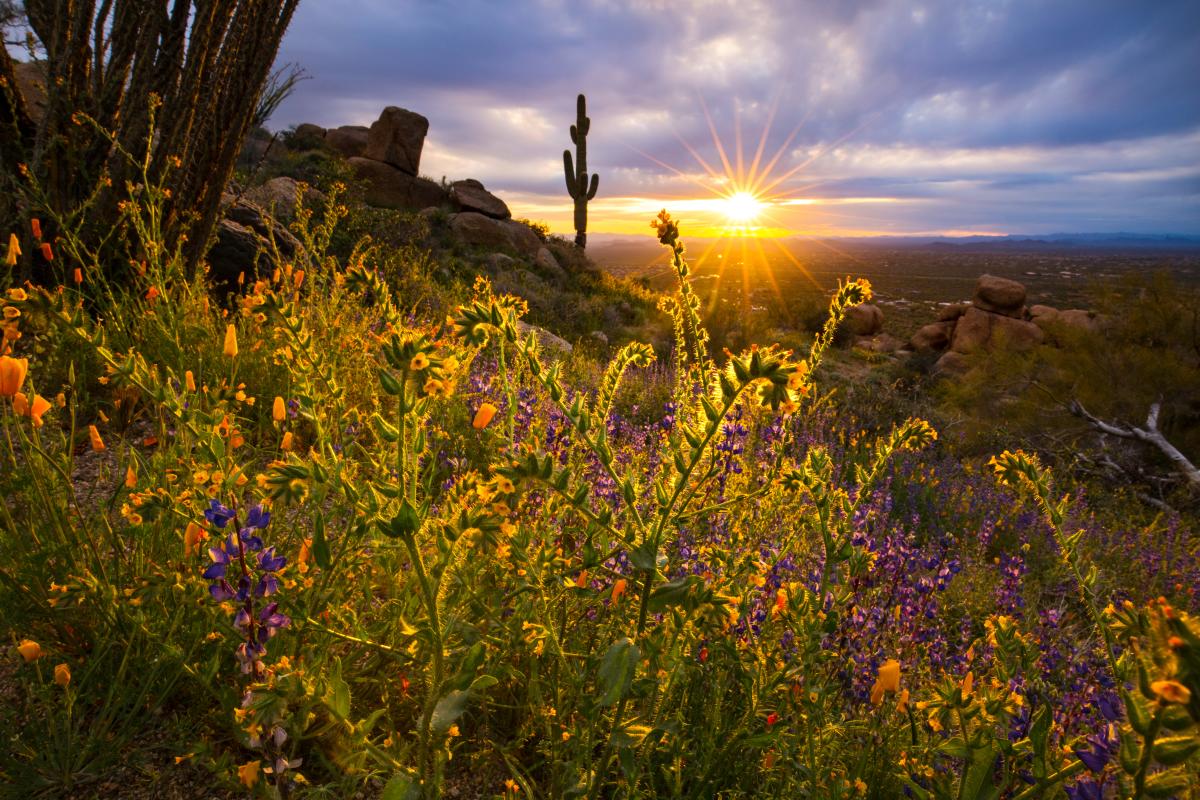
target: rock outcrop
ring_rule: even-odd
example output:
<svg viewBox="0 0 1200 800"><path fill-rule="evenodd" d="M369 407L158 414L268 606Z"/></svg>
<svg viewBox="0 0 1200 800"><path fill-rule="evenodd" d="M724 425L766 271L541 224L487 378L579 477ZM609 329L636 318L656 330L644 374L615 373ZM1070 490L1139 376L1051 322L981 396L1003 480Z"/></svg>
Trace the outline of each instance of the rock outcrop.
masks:
<svg viewBox="0 0 1200 800"><path fill-rule="evenodd" d="M846 324L850 332L856 336L872 336L882 331L883 325L883 314L880 308L873 304L863 304L850 309L846 316Z"/></svg>
<svg viewBox="0 0 1200 800"><path fill-rule="evenodd" d="M362 157L367 149L369 127L363 126L342 126L327 131L324 136L324 141L327 146L347 158Z"/></svg>
<svg viewBox="0 0 1200 800"><path fill-rule="evenodd" d="M528 225L512 220L496 219L477 212L464 211L451 216L450 221L451 228L461 241L468 245L489 248L509 248L526 257L536 257L542 242Z"/></svg>
<svg viewBox="0 0 1200 800"><path fill-rule="evenodd" d="M429 128L429 120L417 113L394 106L384 108L379 118L369 129L364 157L387 164L411 176L418 176L424 140Z"/></svg>
<svg viewBox="0 0 1200 800"><path fill-rule="evenodd" d="M911 338L909 344L912 350L916 352L942 351L948 347L955 327L954 320L936 322L923 326Z"/></svg>
<svg viewBox="0 0 1200 800"><path fill-rule="evenodd" d="M290 222L296 215L299 183L291 177L276 177L259 186L248 190L242 195L244 199L271 213L274 218L283 222ZM320 201L324 195L308 186L304 191L303 198L306 202Z"/></svg>
<svg viewBox="0 0 1200 800"><path fill-rule="evenodd" d="M365 192L364 199L368 205L384 208L413 210L442 205L448 198L441 185L427 179L413 176L382 161L363 157L351 157L348 161L357 179L363 183Z"/></svg>
<svg viewBox="0 0 1200 800"><path fill-rule="evenodd" d="M449 192L449 199L457 210L480 213L493 218L502 220L511 218L511 213L506 204L499 198L487 191L483 184L477 180L471 179L452 182Z"/></svg>
<svg viewBox="0 0 1200 800"><path fill-rule="evenodd" d="M232 289L240 273L245 272L248 279L277 267L274 254L277 249L283 261L292 260L302 247L300 241L281 224L273 219L263 208L243 198L226 195L223 199L223 217L217 227L215 240L207 255L210 279L219 287ZM251 271L257 263L257 272Z"/></svg>
<svg viewBox="0 0 1200 800"><path fill-rule="evenodd" d="M993 352L1027 353L1044 344L1056 344L1055 333L1067 326L1091 332L1098 328L1094 315L1082 310L1061 311L1045 305L1034 305L1026 309L1027 288L1017 281L990 275L983 275L978 280L971 305L959 304L943 307L937 312L937 320L918 329L909 340L908 347L916 353L943 353L935 365L935 371L944 374L962 373L970 366L970 358Z"/></svg>
<svg viewBox="0 0 1200 800"><path fill-rule="evenodd" d="M1016 318L1022 318L1026 299L1026 288L1017 281L985 274L978 279L973 302L975 307L984 311Z"/></svg>

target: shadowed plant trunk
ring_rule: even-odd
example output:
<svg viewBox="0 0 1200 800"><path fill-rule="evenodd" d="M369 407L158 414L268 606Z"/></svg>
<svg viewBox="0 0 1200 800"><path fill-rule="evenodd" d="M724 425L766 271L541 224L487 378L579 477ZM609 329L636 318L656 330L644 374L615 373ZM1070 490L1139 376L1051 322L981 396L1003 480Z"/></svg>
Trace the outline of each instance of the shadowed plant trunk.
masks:
<svg viewBox="0 0 1200 800"><path fill-rule="evenodd" d="M19 93L6 90L16 84L13 61L0 50L0 191L29 188L31 182L20 174L19 165L28 165L31 181L40 187L21 210L52 220L73 217L89 247L100 248L119 223L118 202L134 172L120 149L140 160L149 152L150 180L164 179L170 192L166 220L166 246L184 241L189 271L196 270L218 219L221 194L231 175L282 37L300 0L26 0L27 21L43 52L47 93L45 114L35 121ZM152 116L152 103L161 104Z"/></svg>

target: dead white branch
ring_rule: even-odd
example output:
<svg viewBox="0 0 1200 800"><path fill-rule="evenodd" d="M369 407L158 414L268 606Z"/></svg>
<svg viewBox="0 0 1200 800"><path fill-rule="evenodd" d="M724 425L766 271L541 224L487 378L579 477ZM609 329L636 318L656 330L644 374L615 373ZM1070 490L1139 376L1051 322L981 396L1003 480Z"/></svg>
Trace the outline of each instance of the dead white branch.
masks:
<svg viewBox="0 0 1200 800"><path fill-rule="evenodd" d="M1135 439L1154 446L1182 473L1193 488L1200 488L1200 470L1180 451L1166 439L1158 429L1158 419L1162 404L1156 402L1151 405L1144 427L1126 426L1101 420L1090 413L1077 401L1072 401L1070 408L1072 413L1088 422L1091 426L1102 433L1122 438Z"/></svg>

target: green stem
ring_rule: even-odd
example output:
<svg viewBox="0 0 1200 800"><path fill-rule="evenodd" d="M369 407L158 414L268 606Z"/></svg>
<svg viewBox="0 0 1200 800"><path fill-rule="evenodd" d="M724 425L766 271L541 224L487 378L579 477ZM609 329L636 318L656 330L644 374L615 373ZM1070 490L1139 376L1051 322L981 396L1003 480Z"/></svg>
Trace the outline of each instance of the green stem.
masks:
<svg viewBox="0 0 1200 800"><path fill-rule="evenodd" d="M425 567L424 561L414 536L405 536L404 542L411 558L429 619L433 651L433 672L430 678L423 710L419 740L419 760L422 784L427 797L435 798L440 797L440 761L433 748L431 724L444 676L444 663L443 644L435 592Z"/></svg>

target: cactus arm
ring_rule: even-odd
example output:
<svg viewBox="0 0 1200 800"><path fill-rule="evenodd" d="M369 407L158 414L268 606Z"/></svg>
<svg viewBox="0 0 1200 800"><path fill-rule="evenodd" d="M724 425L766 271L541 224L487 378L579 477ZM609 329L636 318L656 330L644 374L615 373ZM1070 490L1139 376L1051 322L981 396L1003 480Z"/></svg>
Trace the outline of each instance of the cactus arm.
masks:
<svg viewBox="0 0 1200 800"><path fill-rule="evenodd" d="M595 197L598 187L598 174L592 173L590 187L587 193L586 197L589 201Z"/></svg>
<svg viewBox="0 0 1200 800"><path fill-rule="evenodd" d="M566 183L569 196L577 200L576 179L572 157L569 150L564 150L563 154Z"/></svg>

